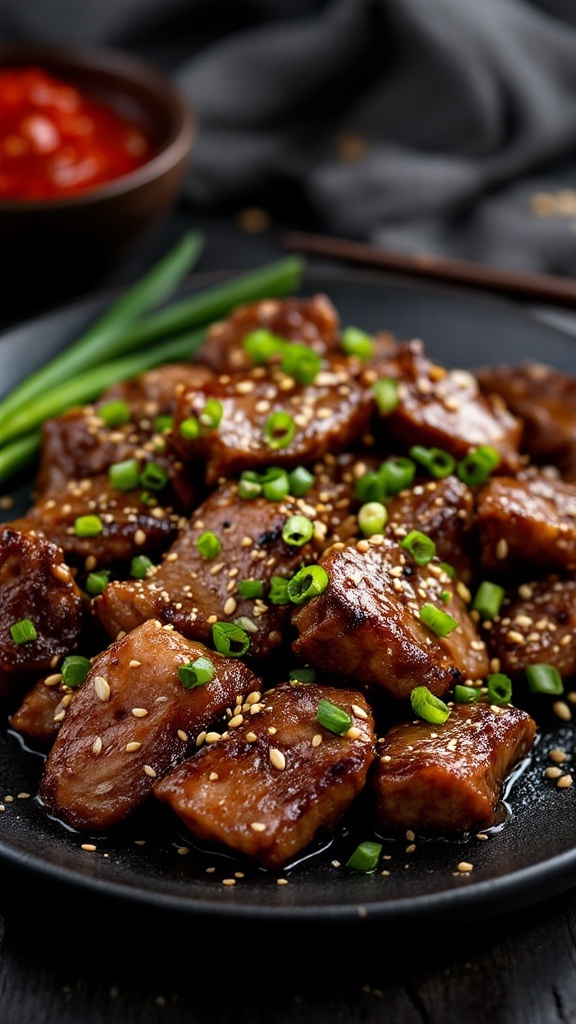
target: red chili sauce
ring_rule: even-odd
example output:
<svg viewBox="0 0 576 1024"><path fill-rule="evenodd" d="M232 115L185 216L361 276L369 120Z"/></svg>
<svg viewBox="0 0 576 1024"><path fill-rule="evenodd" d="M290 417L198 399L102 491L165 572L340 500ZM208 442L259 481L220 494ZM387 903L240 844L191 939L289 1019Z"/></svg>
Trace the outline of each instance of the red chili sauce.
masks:
<svg viewBox="0 0 576 1024"><path fill-rule="evenodd" d="M74 85L56 78L39 66L7 68L0 70L0 199L43 200L74 195L124 175L145 163L150 156L151 145L143 130L110 107L83 94Z"/></svg>

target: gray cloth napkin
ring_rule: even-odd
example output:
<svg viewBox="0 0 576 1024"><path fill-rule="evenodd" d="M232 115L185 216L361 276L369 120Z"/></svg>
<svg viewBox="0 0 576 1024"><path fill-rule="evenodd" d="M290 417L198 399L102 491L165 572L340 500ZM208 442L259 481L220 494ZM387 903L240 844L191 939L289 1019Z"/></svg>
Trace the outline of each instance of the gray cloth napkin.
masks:
<svg viewBox="0 0 576 1024"><path fill-rule="evenodd" d="M281 211L285 202L304 217L313 217L319 229L373 241L403 251L422 251L562 274L576 274L576 4L569 0L335 0L311 17L250 27L208 47L176 69L177 80L199 109L201 128L185 192L190 202L208 208L261 201Z"/></svg>

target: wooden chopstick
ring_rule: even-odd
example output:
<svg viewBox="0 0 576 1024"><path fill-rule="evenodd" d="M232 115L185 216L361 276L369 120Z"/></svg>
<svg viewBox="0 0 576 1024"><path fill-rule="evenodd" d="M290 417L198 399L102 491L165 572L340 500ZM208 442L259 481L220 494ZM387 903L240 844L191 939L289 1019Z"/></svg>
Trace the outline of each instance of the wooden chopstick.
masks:
<svg viewBox="0 0 576 1024"><path fill-rule="evenodd" d="M302 232L288 232L281 237L280 242L283 248L306 255L315 256L384 269L391 272L458 284L491 292L502 293L512 297L547 301L560 305L576 307L576 282L571 278L526 271L520 271L467 261L448 259L424 253L415 255L383 249L373 244L326 235Z"/></svg>

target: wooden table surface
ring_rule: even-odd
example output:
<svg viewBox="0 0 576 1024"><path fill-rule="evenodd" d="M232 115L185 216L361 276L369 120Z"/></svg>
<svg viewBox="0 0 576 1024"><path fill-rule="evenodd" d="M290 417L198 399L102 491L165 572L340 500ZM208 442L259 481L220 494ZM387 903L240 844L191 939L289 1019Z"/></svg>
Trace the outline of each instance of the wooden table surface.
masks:
<svg viewBox="0 0 576 1024"><path fill-rule="evenodd" d="M60 890L5 865L0 867L0 1024L177 1024L382 1024L572 1024L576 1019L576 889L525 908L486 920L399 928L368 923L350 927L333 923L315 926L255 925L185 921L64 889ZM206 247L199 270L256 266L280 255L274 231L248 235L232 221L193 218L180 209L152 241L97 285L127 285L193 221L206 229ZM1 313L4 325L39 311L30 303L5 305ZM53 302L73 297L52 292Z"/></svg>

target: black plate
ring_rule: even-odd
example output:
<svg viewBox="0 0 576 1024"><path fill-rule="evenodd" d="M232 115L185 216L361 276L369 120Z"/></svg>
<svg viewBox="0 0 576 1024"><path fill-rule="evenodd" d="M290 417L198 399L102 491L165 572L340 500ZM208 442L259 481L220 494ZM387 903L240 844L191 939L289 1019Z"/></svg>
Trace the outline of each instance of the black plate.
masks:
<svg viewBox="0 0 576 1024"><path fill-rule="evenodd" d="M50 820L34 797L42 765L40 757L24 751L18 738L5 727L0 728L0 768L4 810L0 815L0 859L48 886L58 882L79 895L94 896L199 919L207 915L233 923L348 923L361 920L395 924L480 919L535 903L576 885L576 806L571 789L561 790L543 776L549 748L559 744L571 752L574 744L572 724L557 728L552 720L543 727L531 761L518 776L507 796L508 820L486 840L436 841L418 839L412 853L404 836L385 840L388 874L355 874L333 864L346 853L346 833L336 839L333 847L302 861L284 874L289 884L279 886L276 875L248 867L232 886L222 884L238 870L238 863L226 856L191 850L185 857L178 849L187 842L171 818L155 817L133 825L123 834L98 840L95 853L80 849L85 839ZM302 293L327 292L339 310L343 322L369 330L388 329L401 338L421 337L430 355L446 366L474 368L480 364L538 358L566 371L576 371L576 339L525 314L502 301L486 300L457 290L417 284L371 273L319 269L309 271ZM111 298L100 296L12 328L0 337L0 378L6 391L60 348L71 341ZM463 876L456 868L463 859L474 864L472 872ZM31 481L25 481L16 500L26 502ZM5 521L15 513L2 513Z"/></svg>

